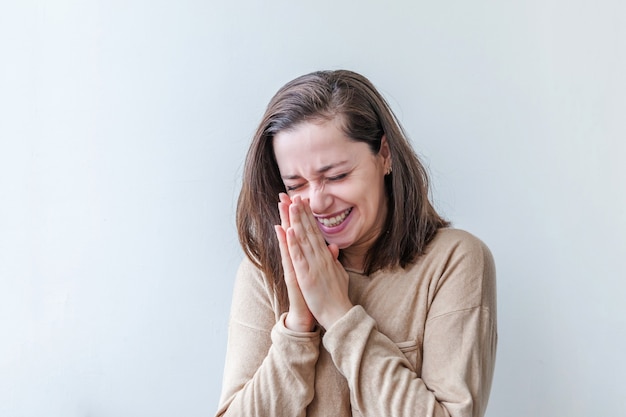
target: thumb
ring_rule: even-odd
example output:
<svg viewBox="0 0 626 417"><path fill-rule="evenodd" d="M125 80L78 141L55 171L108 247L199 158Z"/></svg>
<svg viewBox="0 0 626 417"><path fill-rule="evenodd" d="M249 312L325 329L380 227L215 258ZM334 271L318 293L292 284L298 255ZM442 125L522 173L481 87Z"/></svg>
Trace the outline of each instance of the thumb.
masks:
<svg viewBox="0 0 626 417"><path fill-rule="evenodd" d="M337 245L333 243L333 244L328 245L328 248L331 253L331 254L335 260L337 260L339 255L339 249Z"/></svg>

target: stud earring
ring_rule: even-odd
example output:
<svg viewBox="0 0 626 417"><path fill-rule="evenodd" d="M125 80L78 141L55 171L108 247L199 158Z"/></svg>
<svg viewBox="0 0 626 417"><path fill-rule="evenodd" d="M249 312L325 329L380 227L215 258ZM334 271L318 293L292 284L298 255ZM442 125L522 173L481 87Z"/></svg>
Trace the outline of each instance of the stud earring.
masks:
<svg viewBox="0 0 626 417"><path fill-rule="evenodd" d="M392 171L392 167L390 166L387 168L386 175L390 175Z"/></svg>

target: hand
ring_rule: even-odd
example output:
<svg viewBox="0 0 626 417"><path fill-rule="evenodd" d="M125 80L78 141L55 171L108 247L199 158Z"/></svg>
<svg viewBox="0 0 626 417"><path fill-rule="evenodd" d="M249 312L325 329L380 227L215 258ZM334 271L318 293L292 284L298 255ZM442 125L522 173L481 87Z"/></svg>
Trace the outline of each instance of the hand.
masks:
<svg viewBox="0 0 626 417"><path fill-rule="evenodd" d="M297 282L296 277L289 252L287 243L286 232L290 226L289 215L289 205L292 203L286 193L280 193L278 207L281 220L281 225L276 225L275 229L279 244L284 275L285 284L286 284L289 302L289 309L285 321L285 326L289 329L300 332L308 332L314 329L315 323L315 319L307 306Z"/></svg>
<svg viewBox="0 0 626 417"><path fill-rule="evenodd" d="M286 228L287 245L293 269L299 288L310 311L317 320L324 328L328 328L352 308L352 304L348 296L348 274L338 260L339 248L333 244L327 246L307 201L295 196L289 208L289 215L290 227Z"/></svg>

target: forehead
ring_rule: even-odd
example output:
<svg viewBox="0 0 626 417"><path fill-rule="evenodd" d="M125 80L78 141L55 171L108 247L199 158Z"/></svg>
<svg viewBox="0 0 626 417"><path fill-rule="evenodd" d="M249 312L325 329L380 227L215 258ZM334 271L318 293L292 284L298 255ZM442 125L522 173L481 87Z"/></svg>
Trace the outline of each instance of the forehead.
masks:
<svg viewBox="0 0 626 417"><path fill-rule="evenodd" d="M336 119L325 121L303 122L288 130L277 133L273 139L273 146L275 155L281 174L291 174L295 171L318 171L324 167L341 163L346 164L354 163L369 153L369 147L365 143L352 140L343 132L340 122Z"/></svg>

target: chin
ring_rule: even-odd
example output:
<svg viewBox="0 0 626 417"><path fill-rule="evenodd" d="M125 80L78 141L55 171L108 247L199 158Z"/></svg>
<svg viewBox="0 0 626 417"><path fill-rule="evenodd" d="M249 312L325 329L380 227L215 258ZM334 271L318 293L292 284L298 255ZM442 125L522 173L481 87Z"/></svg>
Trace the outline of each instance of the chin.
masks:
<svg viewBox="0 0 626 417"><path fill-rule="evenodd" d="M330 238L331 239L326 239L327 244L336 244L340 250L342 250L348 248L352 245L353 241L352 240L348 241L344 239Z"/></svg>

